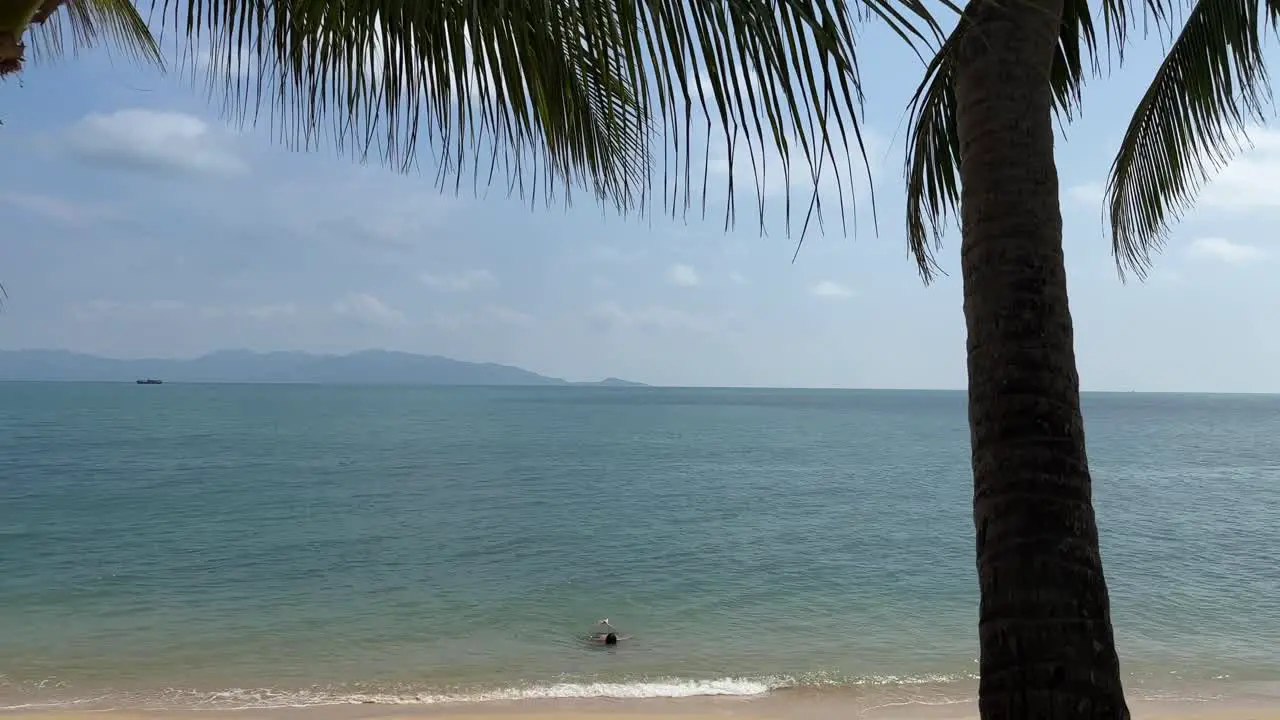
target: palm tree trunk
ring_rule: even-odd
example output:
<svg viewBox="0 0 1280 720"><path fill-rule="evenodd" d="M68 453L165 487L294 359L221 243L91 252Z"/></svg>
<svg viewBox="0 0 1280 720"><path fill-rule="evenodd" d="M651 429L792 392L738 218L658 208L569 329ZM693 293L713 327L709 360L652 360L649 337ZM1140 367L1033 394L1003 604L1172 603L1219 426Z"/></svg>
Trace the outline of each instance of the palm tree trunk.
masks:
<svg viewBox="0 0 1280 720"><path fill-rule="evenodd" d="M21 35L16 32L0 28L0 78L21 71L25 57L25 46L21 40Z"/></svg>
<svg viewBox="0 0 1280 720"><path fill-rule="evenodd" d="M1049 77L1064 0L973 0L965 13L971 24L960 44L955 85L961 155L964 307L968 334L969 403L980 603L980 712L984 719L1128 718L1111 627L1108 594L1102 569L1086 454L1065 273Z"/></svg>
<svg viewBox="0 0 1280 720"><path fill-rule="evenodd" d="M36 11L31 20L31 24L39 24L44 22L63 5L66 0L43 0Z"/></svg>
<svg viewBox="0 0 1280 720"><path fill-rule="evenodd" d="M22 40L31 24L44 23L66 0L0 0L0 77L20 72L25 60L25 46Z"/></svg>

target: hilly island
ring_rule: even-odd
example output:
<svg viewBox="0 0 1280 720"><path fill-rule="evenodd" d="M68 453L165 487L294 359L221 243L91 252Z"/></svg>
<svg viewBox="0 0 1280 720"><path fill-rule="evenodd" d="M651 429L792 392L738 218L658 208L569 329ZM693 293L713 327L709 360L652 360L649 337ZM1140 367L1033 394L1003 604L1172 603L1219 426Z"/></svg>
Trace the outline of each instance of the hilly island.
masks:
<svg viewBox="0 0 1280 720"><path fill-rule="evenodd" d="M572 382L507 365L461 361L444 357L378 350L371 350L342 355L315 354L303 352L255 352L243 350L218 351L190 359L116 359L63 350L0 350L0 381L25 381L132 382L137 378L157 378L167 382L215 383L409 384L434 385L513 385L536 386L573 385L640 386L644 384L613 378L592 382Z"/></svg>

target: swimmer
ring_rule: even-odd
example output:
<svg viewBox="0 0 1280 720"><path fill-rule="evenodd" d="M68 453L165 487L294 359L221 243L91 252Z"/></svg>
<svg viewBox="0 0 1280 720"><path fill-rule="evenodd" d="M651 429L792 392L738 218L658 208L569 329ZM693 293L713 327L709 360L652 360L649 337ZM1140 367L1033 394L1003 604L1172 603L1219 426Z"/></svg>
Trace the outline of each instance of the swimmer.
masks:
<svg viewBox="0 0 1280 720"><path fill-rule="evenodd" d="M599 621L597 624L606 627L608 632L599 632L592 635L590 639L592 643L603 645L617 645L620 639L629 639L629 636L622 636L615 627L611 625L608 618Z"/></svg>

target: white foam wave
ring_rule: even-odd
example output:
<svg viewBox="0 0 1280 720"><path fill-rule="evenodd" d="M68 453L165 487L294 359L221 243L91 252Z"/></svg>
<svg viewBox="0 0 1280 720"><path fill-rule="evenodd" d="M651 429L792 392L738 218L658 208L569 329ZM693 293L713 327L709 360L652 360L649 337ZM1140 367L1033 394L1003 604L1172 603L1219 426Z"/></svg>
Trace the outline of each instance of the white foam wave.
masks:
<svg viewBox="0 0 1280 720"><path fill-rule="evenodd" d="M705 696L753 696L767 694L772 688L765 682L750 679L724 678L702 681L673 679L630 683L612 682L578 683L560 683L538 686L504 688L467 693L425 694L361 694L344 696L343 702L390 704L420 704L465 703L551 699L632 699L679 698Z"/></svg>
<svg viewBox="0 0 1280 720"><path fill-rule="evenodd" d="M358 684L312 687L303 689L233 688L211 692L176 688L146 692L117 692L73 699L57 698L66 688L48 692L43 686L25 697L20 703L0 692L0 711L77 708L144 710L201 709L275 709L357 704L404 705L461 704L569 699L611 699L628 700L706 697L755 697L790 688L831 689L866 687L945 685L977 679L973 674L906 676L891 675L851 677L828 673L815 673L801 676L725 677L714 679L695 679L675 677L640 678L630 681L593 681L570 679L558 682L482 688L428 689L406 685L384 686Z"/></svg>
<svg viewBox="0 0 1280 720"><path fill-rule="evenodd" d="M295 708L353 704L418 705L557 699L640 699L715 696L751 697L769 693L775 687L766 681L746 678L725 678L710 680L690 680L673 678L630 682L570 682L459 692L413 692L351 691L338 688L316 688L298 691L235 688L214 692L202 692L172 689L147 695L119 694L55 702L30 702L13 705L0 705L0 711L51 709L89 704L134 709L208 708L247 709Z"/></svg>

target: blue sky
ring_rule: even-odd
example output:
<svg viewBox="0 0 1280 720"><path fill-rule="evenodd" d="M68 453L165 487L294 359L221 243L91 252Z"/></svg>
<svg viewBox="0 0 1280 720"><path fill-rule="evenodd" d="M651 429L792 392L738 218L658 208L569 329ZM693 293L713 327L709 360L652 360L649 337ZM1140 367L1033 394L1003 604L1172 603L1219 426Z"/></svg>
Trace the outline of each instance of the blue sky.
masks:
<svg viewBox="0 0 1280 720"><path fill-rule="evenodd" d="M950 232L941 260L950 275L925 288L905 250L901 175L904 107L921 74L920 63L881 29L868 27L861 45L879 232L874 231L861 186L858 222L846 236L830 221L825 235L810 235L794 264L795 241L776 226L762 238L747 205L727 233L717 206L703 218L618 218L587 202L535 208L496 189L481 197L439 193L428 165L408 176L356 163L329 150L296 154L275 143L269 125L241 130L220 120L219 105L176 67L167 76L94 53L30 66L21 82L0 83L0 149L9 170L0 175L0 277L10 296L0 317L0 349L64 348L118 357L184 357L227 348L337 352L382 348L512 364L573 380L617 376L663 385L962 388L965 382L964 329L958 273L958 232ZM1086 389L1280 392L1280 286L1274 282L1280 250L1271 231L1280 209L1280 132L1261 128L1252 134L1256 147L1224 170L1178 226L1146 283L1119 282L1102 224L1099 190L1119 136L1158 58L1159 42L1153 39L1127 55L1125 69L1089 84L1084 116L1066 129L1058 150L1069 275L1082 384ZM725 181L723 168L713 161L712 183Z"/></svg>

